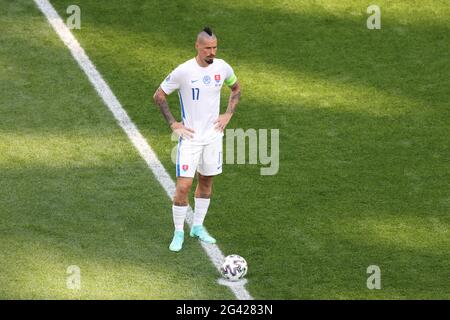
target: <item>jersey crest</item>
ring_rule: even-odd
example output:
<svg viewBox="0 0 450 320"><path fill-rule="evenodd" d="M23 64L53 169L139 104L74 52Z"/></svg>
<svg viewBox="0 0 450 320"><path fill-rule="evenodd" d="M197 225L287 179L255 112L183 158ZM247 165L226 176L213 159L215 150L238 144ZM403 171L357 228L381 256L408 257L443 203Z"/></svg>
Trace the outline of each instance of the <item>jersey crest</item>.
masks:
<svg viewBox="0 0 450 320"><path fill-rule="evenodd" d="M203 83L207 85L209 85L211 81L211 79L209 75L205 75L203 78Z"/></svg>

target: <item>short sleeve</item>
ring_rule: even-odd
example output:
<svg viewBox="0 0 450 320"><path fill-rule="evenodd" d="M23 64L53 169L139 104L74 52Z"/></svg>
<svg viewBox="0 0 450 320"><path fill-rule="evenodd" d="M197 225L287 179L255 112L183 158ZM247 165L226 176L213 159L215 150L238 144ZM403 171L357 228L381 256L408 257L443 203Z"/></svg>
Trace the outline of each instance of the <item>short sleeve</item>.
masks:
<svg viewBox="0 0 450 320"><path fill-rule="evenodd" d="M169 95L174 91L179 89L180 88L181 80L180 68L178 67L172 71L161 84L160 86L163 91L168 95Z"/></svg>
<svg viewBox="0 0 450 320"><path fill-rule="evenodd" d="M226 76L225 79L224 83L228 86L232 86L237 82L237 78L231 66L227 63L225 63Z"/></svg>

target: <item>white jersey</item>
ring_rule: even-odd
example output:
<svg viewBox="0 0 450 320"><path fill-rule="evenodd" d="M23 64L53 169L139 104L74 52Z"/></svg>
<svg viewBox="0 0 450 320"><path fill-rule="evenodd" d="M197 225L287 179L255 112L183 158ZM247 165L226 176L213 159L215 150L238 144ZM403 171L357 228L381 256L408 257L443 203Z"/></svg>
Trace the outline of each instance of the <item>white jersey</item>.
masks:
<svg viewBox="0 0 450 320"><path fill-rule="evenodd" d="M195 131L194 136L189 142L193 144L208 144L217 139L223 136L223 133L215 129L214 121L218 118L220 110L220 95L222 86L224 83L231 86L237 81L237 79L231 66L221 59L214 59L214 62L206 67L201 67L197 62L195 57L176 67L165 80L160 85L161 89L168 95L177 89L179 96L182 121L185 126Z"/></svg>

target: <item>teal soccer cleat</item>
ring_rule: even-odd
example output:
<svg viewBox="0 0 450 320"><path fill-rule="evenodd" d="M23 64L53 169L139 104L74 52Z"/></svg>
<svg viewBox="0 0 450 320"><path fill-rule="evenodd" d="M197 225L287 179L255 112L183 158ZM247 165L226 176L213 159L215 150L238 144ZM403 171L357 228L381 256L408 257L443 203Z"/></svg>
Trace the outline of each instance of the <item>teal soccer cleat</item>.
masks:
<svg viewBox="0 0 450 320"><path fill-rule="evenodd" d="M182 231L175 231L174 234L173 239L169 247L170 250L176 252L180 251L182 248L182 247L184 240L184 232Z"/></svg>
<svg viewBox="0 0 450 320"><path fill-rule="evenodd" d="M196 225L194 226L193 226L190 232L190 236L193 237L197 237L202 241L212 244L216 243L216 239L215 239L209 235L205 228L204 229L203 225Z"/></svg>

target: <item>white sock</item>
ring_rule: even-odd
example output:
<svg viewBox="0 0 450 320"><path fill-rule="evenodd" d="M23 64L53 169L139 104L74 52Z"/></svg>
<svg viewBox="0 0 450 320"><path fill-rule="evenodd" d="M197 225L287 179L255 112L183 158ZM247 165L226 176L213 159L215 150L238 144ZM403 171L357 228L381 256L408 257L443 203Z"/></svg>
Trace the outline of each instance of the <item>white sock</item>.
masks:
<svg viewBox="0 0 450 320"><path fill-rule="evenodd" d="M210 199L202 198L194 198L195 202L194 216L193 219L193 225L202 225L204 221L210 203Z"/></svg>
<svg viewBox="0 0 450 320"><path fill-rule="evenodd" d="M173 205L172 208L173 216L173 220L176 232L177 231L184 231L184 224L188 207L189 206L179 206Z"/></svg>

